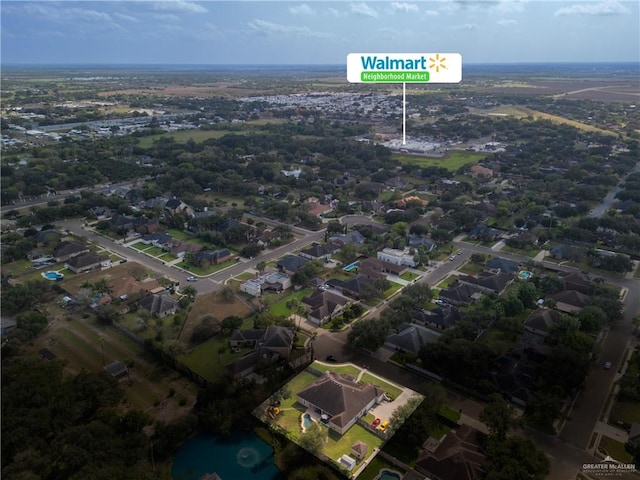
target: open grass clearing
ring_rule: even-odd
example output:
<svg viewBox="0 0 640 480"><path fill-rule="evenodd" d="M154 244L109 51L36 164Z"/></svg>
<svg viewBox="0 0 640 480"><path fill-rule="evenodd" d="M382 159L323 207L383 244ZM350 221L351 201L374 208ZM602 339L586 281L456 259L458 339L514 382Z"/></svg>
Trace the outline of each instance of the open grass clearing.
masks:
<svg viewBox="0 0 640 480"><path fill-rule="evenodd" d="M456 171L461 168L468 165L474 164L484 159L487 155L482 153L461 151L452 151L447 153L444 157L429 157L414 155L400 154L392 153L392 158L399 161L404 164L417 165L423 168L430 167L439 167L444 168L451 172Z"/></svg>
<svg viewBox="0 0 640 480"><path fill-rule="evenodd" d="M212 265L208 267L201 267L194 265L187 261L183 261L176 264L180 267L195 275L200 276L208 276L214 273L224 269L236 263L237 260L229 260L224 262Z"/></svg>
<svg viewBox="0 0 640 480"><path fill-rule="evenodd" d="M200 143L206 140L220 138L228 134L246 135L256 130L202 130L193 129L189 130L183 130L175 132L152 135L144 137L139 137L138 146L142 148L149 148L157 141L163 138L165 139L172 138L177 143L186 143L192 139L195 143Z"/></svg>
<svg viewBox="0 0 640 480"><path fill-rule="evenodd" d="M300 301L306 296L312 293L314 291L309 288L305 289L302 289L296 292L294 292L270 306L268 310L270 314L277 316L282 316L286 317L290 316L294 311L288 307L287 308L287 303L294 301Z"/></svg>
<svg viewBox="0 0 640 480"><path fill-rule="evenodd" d="M385 393L393 399L397 398L402 392L402 389L394 386L389 383L384 381L379 378L368 373L365 373L361 379L361 383L366 383L375 385L385 391Z"/></svg>
<svg viewBox="0 0 640 480"><path fill-rule="evenodd" d="M327 440L322 450L324 454L328 456L332 461L337 463L338 459L344 454L351 455L351 447L356 441L360 441L364 443L368 446L367 456L365 460L371 456L375 448L379 448L382 444L383 440L359 424L355 424L346 432L342 436L332 430L328 429Z"/></svg>
<svg viewBox="0 0 640 480"><path fill-rule="evenodd" d="M390 297L392 295L398 291L403 287L403 285L392 281L388 281L391 285L392 286L383 292L383 297L386 298Z"/></svg>
<svg viewBox="0 0 640 480"><path fill-rule="evenodd" d="M407 271L400 275L400 278L406 281L410 281L409 282L420 277L420 275L410 271Z"/></svg>
<svg viewBox="0 0 640 480"><path fill-rule="evenodd" d="M629 424L640 422L640 402L624 397L619 397L615 404L611 417L617 420L623 421Z"/></svg>
<svg viewBox="0 0 640 480"><path fill-rule="evenodd" d="M220 379L224 375L226 365L253 350L249 348L243 348L236 352L231 351L228 336L217 335L196 347L189 352L178 357L179 361L210 382L214 382Z"/></svg>

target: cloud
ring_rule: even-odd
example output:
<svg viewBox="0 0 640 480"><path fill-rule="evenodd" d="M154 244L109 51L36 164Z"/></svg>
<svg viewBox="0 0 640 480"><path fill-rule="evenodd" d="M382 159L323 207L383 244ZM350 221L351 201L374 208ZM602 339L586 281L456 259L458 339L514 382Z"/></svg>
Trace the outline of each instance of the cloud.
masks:
<svg viewBox="0 0 640 480"><path fill-rule="evenodd" d="M516 24L517 22L516 20L510 19L502 19L495 22L499 25L504 27Z"/></svg>
<svg viewBox="0 0 640 480"><path fill-rule="evenodd" d="M424 13L427 16L438 16L439 14L439 12L435 10L425 10Z"/></svg>
<svg viewBox="0 0 640 480"><path fill-rule="evenodd" d="M290 7L289 10L292 14L299 15L297 14L308 15L315 15L316 11L314 10L306 4L300 4L302 5L294 6Z"/></svg>
<svg viewBox="0 0 640 480"><path fill-rule="evenodd" d="M260 19L254 19L247 24L252 30L264 35L282 34L287 35L291 35L301 37L316 37L325 38L330 35L313 31L307 27L301 27L297 26L280 24Z"/></svg>
<svg viewBox="0 0 640 480"><path fill-rule="evenodd" d="M479 29L479 25L474 23L465 23L467 24L463 24L452 26L451 28L455 30L463 30L468 31L475 30Z"/></svg>
<svg viewBox="0 0 640 480"><path fill-rule="evenodd" d="M139 23L138 19L132 16L120 13L113 13L115 14L113 15L119 19L133 23Z"/></svg>
<svg viewBox="0 0 640 480"><path fill-rule="evenodd" d="M621 4L618 0L606 0L598 3L590 3L576 4L560 8L554 14L555 16L572 15L588 15L593 16L616 15L631 13L629 9Z"/></svg>
<svg viewBox="0 0 640 480"><path fill-rule="evenodd" d="M392 2L390 7L394 10L401 11L408 13L413 12L418 12L418 7L416 4L403 2Z"/></svg>
<svg viewBox="0 0 640 480"><path fill-rule="evenodd" d="M363 2L359 3L354 3L350 4L350 12L361 15L376 18L378 17L378 12Z"/></svg>
<svg viewBox="0 0 640 480"><path fill-rule="evenodd" d="M199 4L183 0L165 0L154 3L154 8L157 10L175 11L179 12L196 13L207 13L208 10Z"/></svg>
<svg viewBox="0 0 640 480"><path fill-rule="evenodd" d="M328 9L329 13L334 16L337 17L345 16L348 13L341 11L331 7L329 8Z"/></svg>

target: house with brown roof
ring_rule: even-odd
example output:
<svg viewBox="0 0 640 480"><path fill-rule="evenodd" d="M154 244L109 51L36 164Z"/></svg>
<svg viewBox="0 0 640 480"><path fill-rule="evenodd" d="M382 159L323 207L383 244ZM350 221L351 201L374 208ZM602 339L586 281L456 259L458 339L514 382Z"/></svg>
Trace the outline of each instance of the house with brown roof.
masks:
<svg viewBox="0 0 640 480"><path fill-rule="evenodd" d="M138 307L146 310L150 312L153 317L162 318L166 316L175 314L178 308L178 304L174 299L167 295L161 294L153 294L145 297L137 302Z"/></svg>
<svg viewBox="0 0 640 480"><path fill-rule="evenodd" d="M303 298L301 302L304 306L309 320L319 326L341 314L346 306L352 301L333 292L317 289L309 295Z"/></svg>
<svg viewBox="0 0 640 480"><path fill-rule="evenodd" d="M90 252L88 253L82 253L67 260L64 266L74 273L79 274L93 269L100 268L103 261L108 260L108 257L95 254Z"/></svg>
<svg viewBox="0 0 640 480"><path fill-rule="evenodd" d="M555 310L544 308L538 308L527 317L524 324L525 330L538 335L547 336L552 326L556 324L562 317L561 313Z"/></svg>
<svg viewBox="0 0 640 480"><path fill-rule="evenodd" d="M550 296L556 301L555 309L565 313L577 313L590 302L590 297L576 290L566 290Z"/></svg>
<svg viewBox="0 0 640 480"><path fill-rule="evenodd" d="M75 241L62 241L57 245L52 254L56 261L57 262L62 262L67 260L82 253L89 252L89 248L85 245L79 242Z"/></svg>
<svg viewBox="0 0 640 480"><path fill-rule="evenodd" d="M589 294L591 287L591 281L588 275L580 271L575 272L560 272L559 275L564 281L566 290L574 290L579 292L583 294Z"/></svg>
<svg viewBox="0 0 640 480"><path fill-rule="evenodd" d="M370 384L359 384L350 376L328 372L313 383L297 393L297 402L320 413L328 416L327 426L342 436L359 418L365 414L375 405L379 404L384 399L384 391L378 387Z"/></svg>
<svg viewBox="0 0 640 480"><path fill-rule="evenodd" d="M505 273L492 274L487 272L482 272L474 276L469 275L461 276L458 279L460 283L469 285L477 288L486 293L494 293L498 295L501 295L507 287L513 283L515 276L511 274Z"/></svg>
<svg viewBox="0 0 640 480"><path fill-rule="evenodd" d="M483 467L486 460L481 447L486 438L484 434L466 425L462 425L455 430L449 433L433 452L426 451L416 462L415 466L417 471L426 475L430 478L437 478L441 480L478 480L482 478Z"/></svg>

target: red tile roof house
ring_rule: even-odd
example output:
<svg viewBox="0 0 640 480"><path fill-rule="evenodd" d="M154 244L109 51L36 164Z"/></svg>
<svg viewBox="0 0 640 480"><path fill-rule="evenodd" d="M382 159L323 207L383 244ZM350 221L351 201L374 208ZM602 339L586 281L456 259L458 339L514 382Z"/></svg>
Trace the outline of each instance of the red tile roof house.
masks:
<svg viewBox="0 0 640 480"><path fill-rule="evenodd" d="M331 372L328 372L313 383L297 393L297 401L303 405L329 416L327 426L342 436L359 418L365 414L375 405L379 404L384 399L384 391L372 384L358 384L352 377Z"/></svg>

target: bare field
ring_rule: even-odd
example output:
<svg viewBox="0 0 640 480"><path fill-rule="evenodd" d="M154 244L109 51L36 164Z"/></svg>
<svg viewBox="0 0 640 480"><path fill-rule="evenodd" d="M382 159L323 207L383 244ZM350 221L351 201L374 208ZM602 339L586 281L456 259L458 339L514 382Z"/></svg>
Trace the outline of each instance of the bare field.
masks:
<svg viewBox="0 0 640 480"><path fill-rule="evenodd" d="M611 131L602 129L576 121L559 116L533 110L525 107L513 106L505 106L483 113L498 114L504 114L518 118L524 118L530 116L536 119L542 119L549 120L555 123L569 125L581 130L586 131L595 132L608 135L617 135L616 133Z"/></svg>
<svg viewBox="0 0 640 480"><path fill-rule="evenodd" d="M232 302L226 302L218 291L211 293L197 296L189 313L182 329L179 340L183 342L188 343L194 328L197 326L201 318L206 315L211 315L220 321L229 316L237 316L243 318L250 313L250 308L246 305L235 296Z"/></svg>

